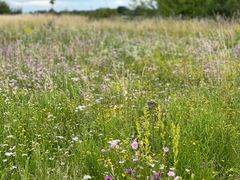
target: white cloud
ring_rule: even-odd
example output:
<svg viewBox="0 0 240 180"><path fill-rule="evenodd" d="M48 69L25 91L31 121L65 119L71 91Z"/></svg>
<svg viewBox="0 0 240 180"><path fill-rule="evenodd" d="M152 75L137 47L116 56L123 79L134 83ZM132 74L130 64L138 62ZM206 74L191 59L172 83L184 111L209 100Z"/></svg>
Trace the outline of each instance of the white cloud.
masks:
<svg viewBox="0 0 240 180"><path fill-rule="evenodd" d="M50 2L46 1L41 0L43 1L38 0L40 1L30 1L22 3L25 5L38 6L46 6L47 5L48 7L49 3Z"/></svg>

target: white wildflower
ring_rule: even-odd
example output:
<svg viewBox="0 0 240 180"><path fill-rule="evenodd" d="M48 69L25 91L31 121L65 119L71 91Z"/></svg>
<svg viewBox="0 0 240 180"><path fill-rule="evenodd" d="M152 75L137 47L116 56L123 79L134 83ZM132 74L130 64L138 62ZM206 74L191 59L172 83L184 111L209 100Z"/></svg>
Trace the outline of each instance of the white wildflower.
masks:
<svg viewBox="0 0 240 180"><path fill-rule="evenodd" d="M6 151L5 156L16 156L16 153L14 152L7 152Z"/></svg>
<svg viewBox="0 0 240 180"><path fill-rule="evenodd" d="M64 137L62 136L56 136L56 138L60 139L64 139Z"/></svg>
<svg viewBox="0 0 240 180"><path fill-rule="evenodd" d="M17 169L17 166L13 166L12 165L11 170L13 170Z"/></svg>
<svg viewBox="0 0 240 180"><path fill-rule="evenodd" d="M123 164L127 161L124 160L122 160L118 162L120 163L118 164Z"/></svg>
<svg viewBox="0 0 240 180"><path fill-rule="evenodd" d="M116 139L117 140L108 141L108 143L109 143L111 148L118 148L119 146L120 140Z"/></svg>
<svg viewBox="0 0 240 180"><path fill-rule="evenodd" d="M73 80L71 81L77 82L81 79L78 79L80 78L74 77L70 79Z"/></svg>
<svg viewBox="0 0 240 180"><path fill-rule="evenodd" d="M71 139L76 142L79 141L79 137L76 136Z"/></svg>
<svg viewBox="0 0 240 180"><path fill-rule="evenodd" d="M83 179L86 180L91 179L93 178L89 175L84 175Z"/></svg>
<svg viewBox="0 0 240 180"><path fill-rule="evenodd" d="M15 136L11 135L8 135L7 138L9 139L11 139Z"/></svg>
<svg viewBox="0 0 240 180"><path fill-rule="evenodd" d="M7 147L9 145L7 144L0 144L1 147Z"/></svg>
<svg viewBox="0 0 240 180"><path fill-rule="evenodd" d="M80 106L76 107L75 112L79 112L84 110L86 107L87 106L83 106L79 105Z"/></svg>
<svg viewBox="0 0 240 180"><path fill-rule="evenodd" d="M165 166L166 165L162 164L160 166L160 170L164 170Z"/></svg>
<svg viewBox="0 0 240 180"><path fill-rule="evenodd" d="M50 114L49 116L48 114L48 119L55 119L56 117L54 115Z"/></svg>

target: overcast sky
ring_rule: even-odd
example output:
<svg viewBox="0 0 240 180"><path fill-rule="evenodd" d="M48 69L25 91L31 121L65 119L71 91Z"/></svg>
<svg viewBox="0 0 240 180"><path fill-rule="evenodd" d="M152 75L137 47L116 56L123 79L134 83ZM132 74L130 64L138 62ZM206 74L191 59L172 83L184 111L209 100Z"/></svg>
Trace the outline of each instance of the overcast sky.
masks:
<svg viewBox="0 0 240 180"><path fill-rule="evenodd" d="M66 10L64 9L71 10L89 10L96 9L102 7L108 7L112 8L120 6L128 6L131 0L56 0L55 9L58 10ZM24 12L26 12L38 10L49 10L50 8L49 0L4 0L8 3L14 8L22 8Z"/></svg>

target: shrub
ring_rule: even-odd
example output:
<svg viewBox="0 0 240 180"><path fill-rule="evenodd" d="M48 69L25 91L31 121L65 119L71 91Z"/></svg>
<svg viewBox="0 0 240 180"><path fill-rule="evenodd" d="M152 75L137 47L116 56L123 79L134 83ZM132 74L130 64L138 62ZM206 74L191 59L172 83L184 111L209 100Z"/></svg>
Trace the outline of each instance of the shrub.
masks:
<svg viewBox="0 0 240 180"><path fill-rule="evenodd" d="M94 19L105 18L113 17L117 15L117 11L115 9L105 8L99 8L101 9L97 9L97 10L90 13L89 16L90 19Z"/></svg>

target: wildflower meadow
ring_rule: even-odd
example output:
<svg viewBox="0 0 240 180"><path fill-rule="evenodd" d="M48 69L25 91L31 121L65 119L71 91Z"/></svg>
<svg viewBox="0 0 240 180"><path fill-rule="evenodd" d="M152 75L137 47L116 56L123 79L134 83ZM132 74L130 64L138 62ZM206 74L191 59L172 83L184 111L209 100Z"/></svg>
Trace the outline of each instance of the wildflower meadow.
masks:
<svg viewBox="0 0 240 180"><path fill-rule="evenodd" d="M37 179L62 180L86 180L90 179L101 180L174 180L189 179L193 180L230 179L240 179L240 28L238 20L225 20L220 18L216 20L204 19L181 20L176 18L139 18L131 19L118 17L110 19L92 20L80 16L18 15L16 16L0 16L0 179L5 180L19 179L24 180Z"/></svg>

